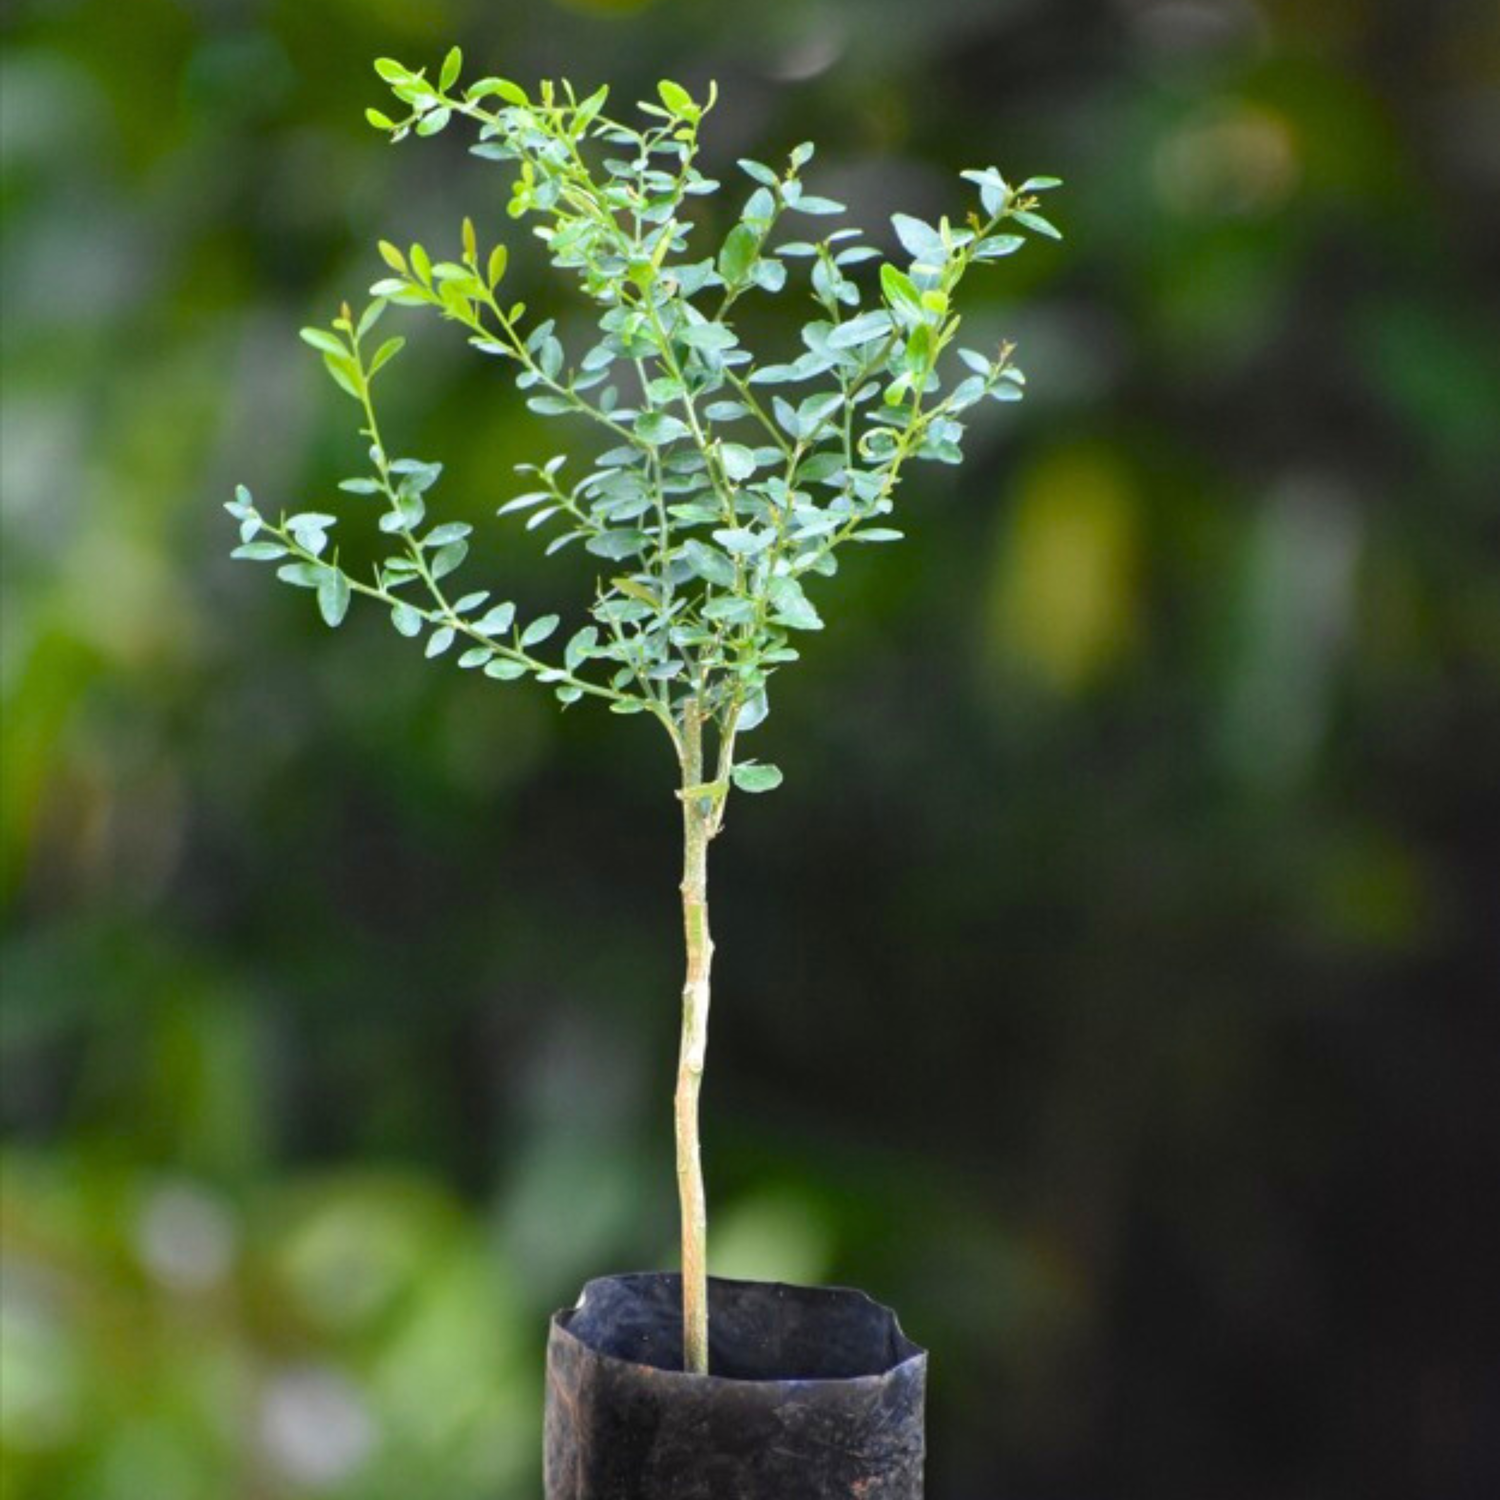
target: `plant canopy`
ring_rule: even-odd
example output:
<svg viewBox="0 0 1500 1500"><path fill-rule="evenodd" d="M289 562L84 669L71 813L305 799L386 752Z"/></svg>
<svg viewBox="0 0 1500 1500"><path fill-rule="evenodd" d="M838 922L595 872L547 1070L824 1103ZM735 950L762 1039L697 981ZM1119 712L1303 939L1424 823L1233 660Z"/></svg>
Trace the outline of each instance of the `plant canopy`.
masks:
<svg viewBox="0 0 1500 1500"><path fill-rule="evenodd" d="M369 122L394 140L434 135L460 120L478 128L473 153L511 170L510 217L530 220L553 265L575 277L597 318L588 347L566 350L553 317L534 318L506 293L507 245L486 246L467 217L451 259L381 241L386 272L358 317L346 304L329 326L301 333L358 408L370 466L339 488L369 505L388 546L368 576L346 570L332 537L340 517L320 510L267 516L242 485L227 508L241 528L235 557L274 564L281 580L312 592L325 622L338 627L357 595L385 608L397 633L499 682L534 677L566 707L587 697L660 722L678 756L684 836L683 891L687 962L676 1114L684 1254L684 1369L707 1371L706 1224L697 1117L706 1043L712 942L708 931L707 854L732 790L767 793L783 780L778 767L741 756L738 739L766 719L771 679L799 656L800 639L823 628L821 589L848 546L898 541L889 519L908 462L960 463L968 413L988 401L1017 401L1025 383L1008 343L988 352L960 346L957 294L971 267L1015 254L1030 236L1061 237L1037 206L1054 177L1008 182L994 167L964 172L978 202L959 223L895 214L896 262L841 222L845 207L804 184L814 146L798 145L782 168L741 160L749 192L717 245L705 246L707 202L729 189L699 170L699 129L714 103L666 81L630 124L606 114L607 89L582 97L565 81L528 89L494 76L461 87L462 55L453 48L433 78L385 58L374 66L395 97L395 112L367 111ZM526 487L497 510L508 522L548 536L548 554L576 545L601 560L587 618L564 634L557 612L529 616L487 587L454 586L471 559L472 526L429 514L441 464L392 454L376 422L375 383L402 351L403 339L375 332L390 307L427 307L463 329L477 353L507 365L532 412L575 420L597 436L586 459L572 452L518 467ZM756 299L796 294L813 305L791 358L761 360L746 344L741 315Z"/></svg>

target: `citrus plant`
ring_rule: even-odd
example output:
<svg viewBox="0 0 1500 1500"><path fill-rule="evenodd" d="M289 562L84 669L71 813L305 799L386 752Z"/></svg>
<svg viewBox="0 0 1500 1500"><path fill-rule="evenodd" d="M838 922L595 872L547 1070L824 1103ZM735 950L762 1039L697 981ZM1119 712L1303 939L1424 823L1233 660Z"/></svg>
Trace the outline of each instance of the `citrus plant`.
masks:
<svg viewBox="0 0 1500 1500"><path fill-rule="evenodd" d="M687 951L675 1117L682 1224L685 1370L707 1371L706 1209L697 1125L711 995L707 857L732 792L765 793L781 783L780 769L741 754L742 739L767 717L769 684L823 624L818 599L846 547L898 541L888 521L908 462L960 463L967 413L987 400L1018 400L1025 382L1007 344L989 352L960 347L957 293L973 266L1012 255L1030 234L1059 237L1036 198L1058 181L1037 176L1012 186L994 167L965 172L978 203L959 223L894 216L902 257L891 262L854 227L818 228L846 210L803 184L814 147L799 145L781 170L745 159L749 194L716 246L703 248L712 215L699 205L728 190L699 169L699 127L714 104L666 81L632 124L606 115L607 89L581 97L565 82L527 89L493 76L460 87L461 54L453 48L434 79L386 58L374 64L400 107L367 118L394 140L434 135L459 120L478 129L473 153L511 168L510 217L530 220L553 265L573 275L596 314L597 336L570 354L552 318L534 319L505 293L508 247L486 248L468 218L453 258L436 258L422 245L379 244L388 272L358 317L346 305L330 326L301 332L358 410L370 466L339 488L371 503L386 553L365 577L346 569L330 536L339 518L318 510L269 517L242 486L227 508L241 527L236 557L276 564L280 579L313 592L326 623L339 626L356 595L387 609L397 633L424 643L425 654L503 682L532 677L566 706L587 698L657 721L677 756L684 849L682 896ZM595 596L558 653L559 615L522 616L513 602L453 580L471 559L471 526L429 516L441 465L392 453L379 428L373 391L404 342L374 335L390 306L429 308L464 330L472 348L510 369L532 412L578 420L598 441L520 470L529 486L497 512L550 535L548 553L576 545L601 560ZM746 344L742 316L757 297L808 296L812 307L793 356L762 360Z"/></svg>

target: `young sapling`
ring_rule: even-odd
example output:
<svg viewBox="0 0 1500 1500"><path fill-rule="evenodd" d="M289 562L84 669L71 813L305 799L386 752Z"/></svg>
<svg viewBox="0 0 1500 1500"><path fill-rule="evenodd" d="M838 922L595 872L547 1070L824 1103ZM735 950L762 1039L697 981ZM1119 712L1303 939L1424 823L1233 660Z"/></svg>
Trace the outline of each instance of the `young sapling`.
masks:
<svg viewBox="0 0 1500 1500"><path fill-rule="evenodd" d="M729 190L699 170L699 128L714 103L666 81L632 124L605 114L606 88L581 98L568 83L543 83L533 92L494 76L459 87L462 56L453 48L434 79L385 58L374 65L398 102L394 115L371 109L368 120L394 140L433 135L460 120L478 129L473 153L513 171L509 216L530 220L553 265L575 276L598 324L590 347L566 352L552 317L537 319L504 294L508 248L486 248L467 217L453 259L435 259L422 244L378 246L388 271L367 307L301 333L358 408L370 468L339 488L372 504L388 550L367 576L346 569L330 537L338 518L322 511L267 516L242 485L227 508L241 528L236 557L275 563L281 580L313 591L325 622L339 626L356 595L385 607L398 634L423 641L425 654L500 681L535 678L565 707L585 698L658 721L677 757L684 860L681 886L686 948L675 1122L682 1233L684 1370L708 1371L707 1219L698 1128L714 954L708 907L708 855L732 792L765 793L782 782L779 768L741 754L742 739L766 718L770 680L799 655L799 639L822 628L821 594L845 547L899 540L887 521L907 462L959 463L967 413L987 400L1019 400L1025 380L1005 343L991 353L960 347L956 294L973 265L1009 257L1032 235L1061 237L1037 206L1054 177L1008 183L994 167L964 172L979 201L960 223L894 215L899 264L839 222L845 208L803 184L814 147L798 145L783 169L741 160L751 190L712 253L702 248L712 205ZM509 367L532 412L573 419L597 441L520 470L528 486L497 512L551 533L548 554L576 544L602 561L595 599L557 653L558 614L524 617L513 602L451 581L470 558L472 527L428 518L440 464L392 455L378 425L373 388L404 342L374 332L391 305L426 307L462 328L476 352ZM813 307L791 357L767 360L752 353L742 319L756 297L809 296Z"/></svg>

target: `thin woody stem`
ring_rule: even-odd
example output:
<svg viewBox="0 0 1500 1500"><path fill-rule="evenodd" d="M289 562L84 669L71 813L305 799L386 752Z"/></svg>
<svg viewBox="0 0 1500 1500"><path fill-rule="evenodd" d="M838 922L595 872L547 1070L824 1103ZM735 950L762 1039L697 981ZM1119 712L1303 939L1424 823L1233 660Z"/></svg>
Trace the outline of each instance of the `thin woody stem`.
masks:
<svg viewBox="0 0 1500 1500"><path fill-rule="evenodd" d="M690 1374L708 1374L707 1212L702 1170L699 1125L699 1104L706 1051L713 945L709 929L707 894L707 854L723 793L703 791L703 715L696 698L685 705L681 732L683 793L684 863L682 890L686 947L686 974L683 991L682 1037L675 1103L677 1170L682 1223L683 1367Z"/></svg>

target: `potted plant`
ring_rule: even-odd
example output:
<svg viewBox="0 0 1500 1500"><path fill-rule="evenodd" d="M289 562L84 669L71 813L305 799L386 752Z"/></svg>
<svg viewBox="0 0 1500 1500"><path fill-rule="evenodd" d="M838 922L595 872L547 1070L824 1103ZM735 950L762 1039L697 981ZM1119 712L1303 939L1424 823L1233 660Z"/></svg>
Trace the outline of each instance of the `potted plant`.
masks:
<svg viewBox="0 0 1500 1500"><path fill-rule="evenodd" d="M988 399L1018 400L1024 383L1007 344L990 353L958 347L957 293L971 267L1018 251L1027 232L1058 237L1036 202L1056 178L1007 183L994 168L966 172L979 202L960 224L894 216L902 263L889 261L854 228L822 229L845 210L802 183L814 147L797 146L783 170L741 160L749 195L713 249L705 248L709 202L724 188L699 170L699 129L712 104L667 81L631 124L606 114L607 89L581 97L565 82L531 91L494 76L460 87L461 54L453 48L434 78L385 58L374 64L399 106L367 117L395 140L436 134L458 119L478 128L473 153L512 169L510 216L531 219L553 265L576 276L598 326L590 347L566 352L553 319L536 319L504 293L507 247L485 248L469 218L451 260L381 242L387 272L364 311L301 333L359 410L370 466L340 489L373 505L384 541L368 574L350 571L330 537L338 517L314 510L269 518L242 486L227 508L241 526L237 557L275 564L282 580L313 591L325 622L339 626L356 595L387 608L397 633L494 680L535 679L566 707L587 698L657 722L678 761L686 959L675 1119L682 1230L681 1273L604 1278L551 1324L546 1449L550 1500L608 1497L916 1497L922 1492L924 1353L904 1337L892 1313L858 1293L718 1281L708 1276L698 1116L711 1000L708 853L732 794L770 792L782 772L743 753L744 739L766 718L768 686L822 623L820 594L845 548L898 540L887 521L907 462L959 463L966 413ZM374 385L403 345L374 331L390 305L428 307L464 329L474 350L509 367L533 412L572 419L595 441L522 471L530 486L498 510L552 536L547 552L577 545L602 560L595 600L559 652L543 650L560 630L557 613L523 617L513 602L451 581L469 559L471 526L428 518L440 465L394 454L377 424ZM741 313L793 289L814 304L792 356L764 362L745 343Z"/></svg>

